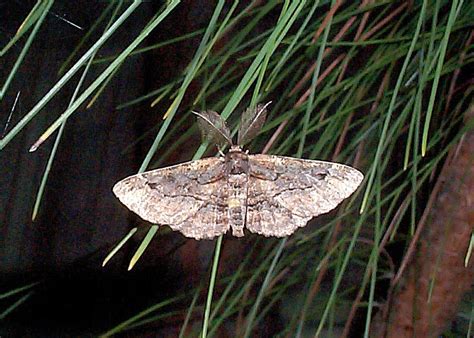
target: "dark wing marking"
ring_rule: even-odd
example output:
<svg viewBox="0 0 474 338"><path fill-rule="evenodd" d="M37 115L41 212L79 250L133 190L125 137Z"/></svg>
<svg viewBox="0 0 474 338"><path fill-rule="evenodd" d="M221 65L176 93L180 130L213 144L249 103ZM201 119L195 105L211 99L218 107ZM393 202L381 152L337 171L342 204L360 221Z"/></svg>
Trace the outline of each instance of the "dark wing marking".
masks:
<svg viewBox="0 0 474 338"><path fill-rule="evenodd" d="M223 158L214 157L188 162L127 177L116 184L113 189L114 193L124 205L144 219L152 223L169 225L172 229L180 231L186 236L198 239L203 238L210 238L225 233L228 229L228 223L223 217L214 215L223 204L221 191L225 165Z"/></svg>
<svg viewBox="0 0 474 338"><path fill-rule="evenodd" d="M262 234L266 236L276 236L281 237L291 234L299 227L303 227L311 218L330 211L353 193L362 181L363 175L357 170L345 165L329 162L297 159L286 157L266 155L249 155L249 161L250 171L248 205L247 227L250 231Z"/></svg>

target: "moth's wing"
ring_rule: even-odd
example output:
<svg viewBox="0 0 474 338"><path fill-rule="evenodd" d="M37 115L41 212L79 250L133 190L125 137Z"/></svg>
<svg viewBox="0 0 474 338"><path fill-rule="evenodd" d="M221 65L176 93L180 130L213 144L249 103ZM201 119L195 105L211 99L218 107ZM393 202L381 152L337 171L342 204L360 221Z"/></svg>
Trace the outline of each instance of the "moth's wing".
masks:
<svg viewBox="0 0 474 338"><path fill-rule="evenodd" d="M224 172L224 159L214 157L188 162L165 168L150 171L128 177L120 181L113 187L113 191L122 203L142 218L152 223L169 225L173 230L178 230L186 236L198 239L205 238L211 238L224 233L228 230L228 223L223 216L215 217L208 214L218 210L223 204L222 200L221 189Z"/></svg>
<svg viewBox="0 0 474 338"><path fill-rule="evenodd" d="M249 155L249 162L250 169L247 226L250 231L259 233L268 236L276 236L281 237L291 234L299 227L303 227L311 218L328 212L334 208L353 193L362 181L363 176L358 170L342 164L321 161L307 160L279 156L263 155Z"/></svg>
<svg viewBox="0 0 474 338"><path fill-rule="evenodd" d="M256 198L248 198L253 202L248 202L247 211L246 226L249 231L266 236L284 237L292 234L297 228L305 226L312 217L303 217L292 212L271 198L266 198L261 196Z"/></svg>
<svg viewBox="0 0 474 338"><path fill-rule="evenodd" d="M224 203L211 203L213 202L204 204L190 217L186 220L178 224L170 224L170 226L173 230L181 232L186 237L197 239L211 239L227 232L229 225L227 209ZM216 187L219 195L222 188L219 183L219 187Z"/></svg>

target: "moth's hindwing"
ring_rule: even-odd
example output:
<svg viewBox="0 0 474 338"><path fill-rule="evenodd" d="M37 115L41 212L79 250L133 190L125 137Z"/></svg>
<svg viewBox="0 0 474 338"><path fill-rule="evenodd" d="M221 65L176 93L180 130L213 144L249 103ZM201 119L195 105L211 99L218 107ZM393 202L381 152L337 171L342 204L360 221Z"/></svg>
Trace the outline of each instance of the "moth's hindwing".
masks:
<svg viewBox="0 0 474 338"><path fill-rule="evenodd" d="M305 226L311 218L330 211L353 193L362 181L363 176L358 170L342 164L321 161L307 160L278 156L263 155L249 155L250 176L249 180L247 218L246 226L250 231L268 236L282 237L292 234L297 228Z"/></svg>
<svg viewBox="0 0 474 338"><path fill-rule="evenodd" d="M151 171L127 177L116 184L113 189L114 193L124 205L144 219L152 223L163 225L168 225L174 230L182 232L185 236L197 239L210 238L223 234L229 229L229 223L224 209L225 203L222 191L224 176L224 158L211 157Z"/></svg>

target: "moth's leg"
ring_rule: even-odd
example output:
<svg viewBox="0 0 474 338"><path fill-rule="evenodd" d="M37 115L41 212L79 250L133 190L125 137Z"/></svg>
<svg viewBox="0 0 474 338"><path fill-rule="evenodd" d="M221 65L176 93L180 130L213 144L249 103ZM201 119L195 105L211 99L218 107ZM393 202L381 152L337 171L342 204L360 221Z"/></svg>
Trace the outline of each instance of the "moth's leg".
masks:
<svg viewBox="0 0 474 338"><path fill-rule="evenodd" d="M272 181L276 180L278 176L277 173L269 168L260 165L254 161L253 161L251 162L250 163L250 175L259 179Z"/></svg>
<svg viewBox="0 0 474 338"><path fill-rule="evenodd" d="M206 184L214 182L223 178L224 178L225 174L225 167L224 163L219 163L219 164L202 173L198 176L197 180L199 184Z"/></svg>

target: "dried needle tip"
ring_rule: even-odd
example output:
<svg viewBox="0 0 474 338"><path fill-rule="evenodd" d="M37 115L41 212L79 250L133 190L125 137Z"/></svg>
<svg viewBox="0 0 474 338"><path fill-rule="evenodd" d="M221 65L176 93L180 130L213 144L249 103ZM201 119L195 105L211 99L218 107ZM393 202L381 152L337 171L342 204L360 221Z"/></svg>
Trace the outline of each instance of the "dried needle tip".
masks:
<svg viewBox="0 0 474 338"><path fill-rule="evenodd" d="M29 152L33 152L37 150L42 143L48 138L46 137L44 137L44 135L39 138L38 139L31 147L29 150Z"/></svg>
<svg viewBox="0 0 474 338"><path fill-rule="evenodd" d="M34 152L38 149L39 145L40 144L36 144L39 142L37 142L31 146L29 150L30 154L32 152Z"/></svg>

